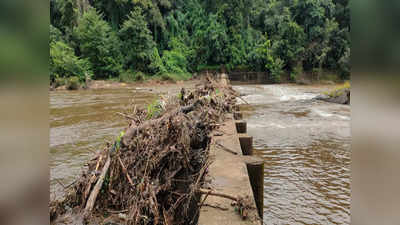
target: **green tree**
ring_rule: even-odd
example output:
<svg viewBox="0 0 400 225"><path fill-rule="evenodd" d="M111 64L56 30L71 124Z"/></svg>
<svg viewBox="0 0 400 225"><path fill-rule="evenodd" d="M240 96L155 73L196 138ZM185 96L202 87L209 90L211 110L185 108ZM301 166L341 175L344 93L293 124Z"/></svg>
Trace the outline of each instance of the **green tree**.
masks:
<svg viewBox="0 0 400 225"><path fill-rule="evenodd" d="M142 71L148 74L163 73L167 71L182 72L186 71L193 72L200 68L225 66L228 70L240 67L258 71L267 70L277 76L287 70L294 78L295 73L327 70L338 71L345 79L349 78L350 17L349 0L146 0L50 0L51 42L62 40L72 48L77 56L88 58L95 69L95 78L117 77L121 67L129 72ZM269 62L267 55L259 51L260 46L266 43L264 33L268 33L269 47L267 48L272 58ZM184 48L171 46L172 43L180 43ZM118 37L125 43L122 49Z"/></svg>
<svg viewBox="0 0 400 225"><path fill-rule="evenodd" d="M84 82L88 78L90 78L93 74L91 66L88 60L79 58L74 54L74 50L72 48L62 41L54 41L50 43L50 81L53 82L58 78L78 77L80 82Z"/></svg>
<svg viewBox="0 0 400 225"><path fill-rule="evenodd" d="M167 72L172 73L183 74L188 72L189 62L190 56L192 55L193 51L188 47L180 40L176 38L173 38L170 42L169 46L172 50L167 50L163 52L162 60L164 65Z"/></svg>
<svg viewBox="0 0 400 225"><path fill-rule="evenodd" d="M116 33L111 28L106 21L103 20L101 15L94 9L90 9L79 19L78 26L74 30L74 35L78 43L80 52L83 57L88 59L93 66L94 70L94 79L104 78L117 77L121 71L122 67L122 57L120 52L121 46L121 42Z"/></svg>
<svg viewBox="0 0 400 225"><path fill-rule="evenodd" d="M150 31L148 25L142 12L141 8L137 7L130 13L127 19L124 23L119 33L122 40L124 44L123 52L125 57L125 67L128 68L138 70L144 72L155 73L159 72L163 70L162 65L158 59L160 58L157 48Z"/></svg>
<svg viewBox="0 0 400 225"><path fill-rule="evenodd" d="M265 42L261 45L258 47L257 51L263 60L265 64L265 69L267 69L270 74L271 78L272 81L276 82L280 82L281 80L281 75L283 72L284 63L283 60L278 57L274 51L273 46L271 42L272 41L268 39L268 35L266 33L265 36Z"/></svg>
<svg viewBox="0 0 400 225"><path fill-rule="evenodd" d="M57 28L50 24L50 28L49 32L50 34L49 39L50 43L57 41L62 41L63 39L63 37L61 31Z"/></svg>

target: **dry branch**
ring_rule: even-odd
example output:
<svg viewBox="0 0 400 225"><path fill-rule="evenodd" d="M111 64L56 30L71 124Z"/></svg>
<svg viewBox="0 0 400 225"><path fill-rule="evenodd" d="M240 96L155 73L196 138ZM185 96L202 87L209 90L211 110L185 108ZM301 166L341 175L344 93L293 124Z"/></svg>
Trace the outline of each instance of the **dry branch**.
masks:
<svg viewBox="0 0 400 225"><path fill-rule="evenodd" d="M238 201L238 198L232 195L227 194L223 193L210 190L202 189L201 188L198 192L202 194L204 194L214 196L225 198L229 199L233 201Z"/></svg>
<svg viewBox="0 0 400 225"><path fill-rule="evenodd" d="M225 211L229 210L227 209L229 208L218 206L218 205L204 204L201 206L205 206L214 208L219 209Z"/></svg>
<svg viewBox="0 0 400 225"><path fill-rule="evenodd" d="M238 153L226 147L220 143L218 142L216 142L216 145L221 148L221 149L226 151L235 155L239 154Z"/></svg>
<svg viewBox="0 0 400 225"><path fill-rule="evenodd" d="M127 178L129 183L133 186L134 186L133 182L130 176L129 175L129 174L120 157L119 155L118 157L117 157L121 166L123 171L125 174Z"/></svg>
<svg viewBox="0 0 400 225"><path fill-rule="evenodd" d="M105 177L110 165L111 160L110 156L108 156L106 161L99 178L90 195L85 208L84 215L86 216L90 215L90 214L92 210L98 194L103 184L104 180Z"/></svg>

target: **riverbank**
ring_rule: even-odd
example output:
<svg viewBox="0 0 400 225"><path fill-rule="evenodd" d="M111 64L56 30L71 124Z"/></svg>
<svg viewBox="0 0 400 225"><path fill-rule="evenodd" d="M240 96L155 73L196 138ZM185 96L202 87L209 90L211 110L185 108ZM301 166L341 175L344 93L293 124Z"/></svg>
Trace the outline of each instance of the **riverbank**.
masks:
<svg viewBox="0 0 400 225"><path fill-rule="evenodd" d="M150 87L166 85L175 85L175 84L179 85L185 83L190 83L191 80L179 80L177 81L171 80L149 79L149 80L133 82L123 82L112 80L92 80L86 83L85 88L77 88L80 89L116 89L134 87L140 86L145 87ZM61 91L68 90L66 85L63 85L56 88L52 87L50 87L50 91Z"/></svg>
<svg viewBox="0 0 400 225"><path fill-rule="evenodd" d="M87 86L84 88L78 88L83 90L88 89L94 90L103 89L114 89L129 88L140 87L145 88L149 90L152 89L156 89L153 87L164 87L162 86L171 87L175 86L182 87L187 85L190 87L200 78L196 78L192 78L187 80L178 80L176 81L172 80L150 79L144 81L128 82L123 82L112 80L93 80L87 83ZM334 88L338 87L344 83L344 81L320 80L322 81L317 81L285 82L279 84L310 86L318 86L323 87L323 86L334 89ZM50 87L49 90L52 91L64 91L68 90L65 84L56 88ZM248 84L247 82L237 81L232 81L232 84L239 85L244 85Z"/></svg>

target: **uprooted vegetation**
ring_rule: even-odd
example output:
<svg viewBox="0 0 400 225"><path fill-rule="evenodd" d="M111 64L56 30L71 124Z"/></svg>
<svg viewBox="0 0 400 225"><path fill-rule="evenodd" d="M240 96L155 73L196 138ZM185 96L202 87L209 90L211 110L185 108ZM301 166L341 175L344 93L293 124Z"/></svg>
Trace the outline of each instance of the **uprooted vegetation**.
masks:
<svg viewBox="0 0 400 225"><path fill-rule="evenodd" d="M210 134L224 118L225 112L232 112L236 102L236 94L230 86L223 82L217 82L209 78L205 78L204 82L193 91L188 92L183 89L179 95L158 101L156 105L143 109L134 108L133 113L129 115L123 114L130 124L113 144L108 143L104 150L97 153L88 163L87 167L67 192L64 199L50 202L50 218L53 223L63 219L63 215L70 214L76 214L86 223L91 223L97 219L102 221L110 214L122 215L126 224L164 224L168 225L185 224L197 224L199 214L201 194L212 195L212 190L202 190L211 160L209 156L210 142ZM245 217L249 206L245 198L213 193L217 196L227 197L235 201L241 216Z"/></svg>

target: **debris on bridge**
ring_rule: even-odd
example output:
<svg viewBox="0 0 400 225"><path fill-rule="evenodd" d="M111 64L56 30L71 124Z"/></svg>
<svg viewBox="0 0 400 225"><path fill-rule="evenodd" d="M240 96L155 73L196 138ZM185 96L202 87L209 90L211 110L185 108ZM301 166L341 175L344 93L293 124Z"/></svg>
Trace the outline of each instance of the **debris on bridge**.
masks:
<svg viewBox="0 0 400 225"><path fill-rule="evenodd" d="M226 81L222 82L206 77L193 91L182 89L178 96L171 96L151 105L146 109L134 109L131 114L124 114L130 124L113 143L109 143L103 151L99 151L90 161L82 174L67 192L64 199L50 202L50 218L52 222L63 219L63 215L70 213L80 216L82 223L92 223L98 219L104 221L111 215L115 215L127 224L163 224L167 225L188 224L197 224L199 213L201 194L212 194L212 191L204 191L205 176L211 161L209 156L210 140L210 133L222 122L225 113L234 111L237 94ZM239 202L242 207L240 212L246 209L247 205ZM238 201L239 197L230 197Z"/></svg>

